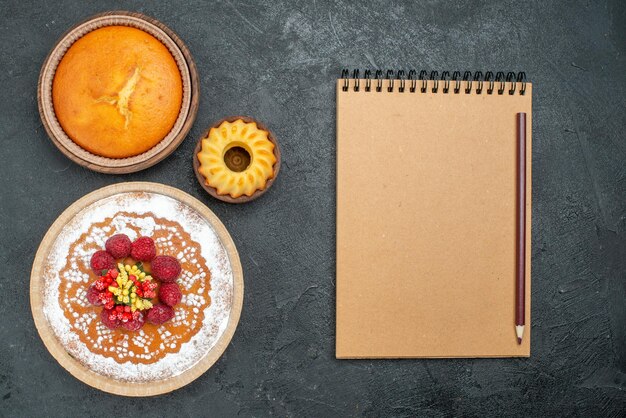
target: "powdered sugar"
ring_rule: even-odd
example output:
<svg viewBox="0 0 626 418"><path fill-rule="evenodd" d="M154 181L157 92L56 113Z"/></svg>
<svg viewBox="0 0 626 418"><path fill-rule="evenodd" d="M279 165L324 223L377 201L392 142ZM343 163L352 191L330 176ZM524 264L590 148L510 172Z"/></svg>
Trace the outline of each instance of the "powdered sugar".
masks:
<svg viewBox="0 0 626 418"><path fill-rule="evenodd" d="M227 253L211 225L193 209L169 197L154 193L138 192L118 194L92 204L80 212L68 223L52 245L44 271L44 312L56 336L71 355L93 371L118 380L143 382L164 379L181 374L189 369L209 352L226 328L232 306L233 290L233 276ZM148 335L142 330L124 335L111 353L97 354L93 347L102 348L102 343L112 332L100 323L98 310L73 311L59 301L66 298L64 292L74 284L81 284L72 295L72 303L78 307L87 305L85 293L93 277L86 273L94 246L102 248L107 238L117 233L126 233L132 240L139 235L152 236L159 232L160 238L156 240L157 249L167 249L183 263L195 266L192 272L183 270L179 282L183 295L181 302L187 308L177 311L172 322L178 326L187 326L198 331L186 342L181 342L164 327L159 327L157 335ZM132 360L149 358L151 353L128 350L128 346L144 347L155 338L159 338L161 349L168 352L156 361L148 364ZM200 248L199 255L183 244L180 248L171 248L170 236L182 235L177 229L182 229ZM97 336L87 344L79 337L80 332L95 323L97 327ZM210 305L199 291L191 292L190 288L208 290L210 276ZM160 225L159 218L178 224L180 228ZM69 262L71 270L63 275L59 274ZM111 219L103 226L95 229L93 225ZM83 243L75 244L88 231ZM195 321L202 320L201 327ZM69 312L72 323L66 316ZM75 254L69 254L72 247Z"/></svg>

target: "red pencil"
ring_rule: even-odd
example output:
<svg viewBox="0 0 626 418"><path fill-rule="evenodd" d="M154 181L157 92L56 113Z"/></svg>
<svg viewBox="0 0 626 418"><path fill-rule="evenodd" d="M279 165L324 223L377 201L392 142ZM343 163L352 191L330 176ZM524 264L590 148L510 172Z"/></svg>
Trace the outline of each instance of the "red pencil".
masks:
<svg viewBox="0 0 626 418"><path fill-rule="evenodd" d="M515 330L518 344L522 344L525 322L525 294L526 234L526 113L517 113L517 140L518 144L517 161L517 248L516 289Z"/></svg>

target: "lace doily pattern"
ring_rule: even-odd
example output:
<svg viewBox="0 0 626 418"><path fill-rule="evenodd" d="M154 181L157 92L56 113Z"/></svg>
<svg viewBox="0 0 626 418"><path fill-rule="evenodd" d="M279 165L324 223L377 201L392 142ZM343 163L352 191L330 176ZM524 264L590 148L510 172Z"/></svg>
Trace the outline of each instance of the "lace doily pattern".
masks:
<svg viewBox="0 0 626 418"><path fill-rule="evenodd" d="M177 222L157 217L151 213L140 215L121 211L101 222L95 223L70 246L65 266L60 272L59 302L70 325L70 331L76 334L81 342L88 346L93 353L111 358L119 363L127 362L149 364L159 361L169 354L178 352L183 344L187 342L201 329L204 319L204 311L210 304L210 272L202 255L199 243L193 241L190 235ZM178 281L183 296L180 304L175 307L175 316L171 321L159 326L147 323L142 329L136 332L129 332L122 328L111 330L102 324L99 318L102 307L95 307L88 302L86 296L87 290L96 277L89 267L90 258L93 253L103 248L107 238L119 232L126 233L132 240L141 235L150 236L154 241L159 255L170 255L178 259L182 268L181 276ZM146 270L150 270L149 263L144 263Z"/></svg>

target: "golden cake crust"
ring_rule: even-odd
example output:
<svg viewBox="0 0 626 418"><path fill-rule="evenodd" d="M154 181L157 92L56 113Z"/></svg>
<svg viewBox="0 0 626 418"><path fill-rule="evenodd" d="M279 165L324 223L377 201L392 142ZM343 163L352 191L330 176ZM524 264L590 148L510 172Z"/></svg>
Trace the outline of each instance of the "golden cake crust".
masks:
<svg viewBox="0 0 626 418"><path fill-rule="evenodd" d="M258 190L265 190L268 181L275 176L274 165L277 161L274 151L275 145L269 140L269 132L259 128L256 122L244 122L241 118L232 122L224 121L217 127L211 128L206 138L201 139L201 151L196 155L200 164L198 171L205 179L207 185L214 188L219 195L229 195L233 198L244 196L251 196ZM244 151L249 159L236 169L229 165L228 156L229 150L238 148ZM238 160L235 164L242 162Z"/></svg>
<svg viewBox="0 0 626 418"><path fill-rule="evenodd" d="M55 114L60 124L69 137L81 147L96 155L112 158L124 158L138 155L152 148L167 135L175 123L181 108L183 92L182 80L175 59L163 44L151 35L136 28L121 26L107 26L93 31L78 39L67 51L57 67L53 82L52 95Z"/></svg>

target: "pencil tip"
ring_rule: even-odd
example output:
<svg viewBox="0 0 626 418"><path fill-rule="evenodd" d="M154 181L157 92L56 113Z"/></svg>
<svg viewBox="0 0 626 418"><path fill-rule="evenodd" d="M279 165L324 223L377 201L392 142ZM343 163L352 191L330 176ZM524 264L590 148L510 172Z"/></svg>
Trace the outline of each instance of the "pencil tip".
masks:
<svg viewBox="0 0 626 418"><path fill-rule="evenodd" d="M521 345L524 332L524 325L516 325L515 327L516 335L518 343L519 344Z"/></svg>

